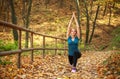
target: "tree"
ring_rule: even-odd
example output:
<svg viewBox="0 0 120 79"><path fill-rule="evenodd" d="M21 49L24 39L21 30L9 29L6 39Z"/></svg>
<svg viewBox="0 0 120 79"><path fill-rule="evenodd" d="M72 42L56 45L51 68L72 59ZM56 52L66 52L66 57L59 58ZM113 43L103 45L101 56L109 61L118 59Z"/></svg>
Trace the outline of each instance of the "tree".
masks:
<svg viewBox="0 0 120 79"><path fill-rule="evenodd" d="M75 0L76 4L77 12L78 18L77 18L79 26L80 26L80 38L82 38L82 32L80 24L80 13L79 4L79 0Z"/></svg>
<svg viewBox="0 0 120 79"><path fill-rule="evenodd" d="M44 3L46 7L47 9L47 7L50 2L50 0L44 0L45 2Z"/></svg>
<svg viewBox="0 0 120 79"><path fill-rule="evenodd" d="M93 27L91 35L89 40L89 44L92 40L92 38L94 34L95 27L98 14L100 6L101 5L98 5L95 18L93 23Z"/></svg>
<svg viewBox="0 0 120 79"><path fill-rule="evenodd" d="M108 5L110 13L109 14L109 21L108 25L110 25L111 21L111 17L112 11L112 3L108 3L110 4ZM114 3L113 4L114 6Z"/></svg>
<svg viewBox="0 0 120 79"><path fill-rule="evenodd" d="M105 16L107 7L107 2L106 2L104 7L103 16Z"/></svg>
<svg viewBox="0 0 120 79"><path fill-rule="evenodd" d="M0 14L1 15L0 18L1 19L5 21L8 21L9 19L9 4L7 0L1 0L0 3L0 11L1 9Z"/></svg>
<svg viewBox="0 0 120 79"><path fill-rule="evenodd" d="M88 44L89 36L89 30L90 32L89 26L90 22L89 24L89 17L88 8L86 0L84 0L85 9L87 22L86 25L86 37L85 44Z"/></svg>
<svg viewBox="0 0 120 79"><path fill-rule="evenodd" d="M92 12L93 4L93 0L90 0L90 16L92 16Z"/></svg>
<svg viewBox="0 0 120 79"><path fill-rule="evenodd" d="M17 18L15 13L14 4L13 0L7 0L9 1L11 14L12 22L13 24L17 24ZM17 30L13 29L13 34L15 42L16 41L18 41L18 34Z"/></svg>
<svg viewBox="0 0 120 79"><path fill-rule="evenodd" d="M25 28L28 28L29 26L29 19L32 5L32 0L28 0L28 1L23 0L23 5L22 14L22 18L24 25ZM26 32L25 43L25 47L28 48L28 32Z"/></svg>
<svg viewBox="0 0 120 79"><path fill-rule="evenodd" d="M63 7L64 0L60 0L58 1L59 2L59 8L62 8ZM59 1L60 1L60 2Z"/></svg>

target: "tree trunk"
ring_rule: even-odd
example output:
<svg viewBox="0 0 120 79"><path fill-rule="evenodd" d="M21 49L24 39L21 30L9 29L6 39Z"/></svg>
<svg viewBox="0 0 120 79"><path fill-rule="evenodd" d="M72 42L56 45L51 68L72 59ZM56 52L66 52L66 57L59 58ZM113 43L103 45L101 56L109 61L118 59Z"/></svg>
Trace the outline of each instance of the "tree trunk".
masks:
<svg viewBox="0 0 120 79"><path fill-rule="evenodd" d="M105 3L104 11L103 12L103 16L105 16L107 8L107 3Z"/></svg>
<svg viewBox="0 0 120 79"><path fill-rule="evenodd" d="M48 3L49 5L50 0L45 0L45 3L44 3L47 9L47 7Z"/></svg>
<svg viewBox="0 0 120 79"><path fill-rule="evenodd" d="M10 17L9 16L9 6L8 8L9 4L7 1L7 6L6 15L7 19L5 20L8 22Z"/></svg>
<svg viewBox="0 0 120 79"><path fill-rule="evenodd" d="M95 18L93 23L93 27L92 32L90 37L89 44L92 40L92 38L94 34L95 27L98 14L100 6L98 5Z"/></svg>
<svg viewBox="0 0 120 79"><path fill-rule="evenodd" d="M73 7L72 2L73 4L74 0L70 0L70 5L69 10L71 10L72 12Z"/></svg>
<svg viewBox="0 0 120 79"><path fill-rule="evenodd" d="M93 4L93 0L91 0L90 3L90 16L92 16L92 12Z"/></svg>
<svg viewBox="0 0 120 79"><path fill-rule="evenodd" d="M0 10L0 16L2 13L4 4L3 6L4 2L4 0L0 0L0 8L1 12Z"/></svg>
<svg viewBox="0 0 120 79"><path fill-rule="evenodd" d="M82 39L82 32L80 24L80 13L79 4L79 0L75 0L76 4L77 12L78 18L77 16L78 23L80 27L80 39Z"/></svg>
<svg viewBox="0 0 120 79"><path fill-rule="evenodd" d="M115 4L116 4L114 1L112 9L113 8L115 8Z"/></svg>
<svg viewBox="0 0 120 79"><path fill-rule="evenodd" d="M89 34L89 17L87 5L86 0L84 0L85 9L86 13L86 17L87 21L86 26L86 37L85 44L88 44Z"/></svg>
<svg viewBox="0 0 120 79"><path fill-rule="evenodd" d="M0 18L1 19L5 21L9 20L8 19L7 15L8 15L9 11L8 7L9 9L9 4L7 0L1 0L0 3L0 11L1 9L0 14L1 15Z"/></svg>
<svg viewBox="0 0 120 79"><path fill-rule="evenodd" d="M23 0L23 6L22 13L22 17L25 29L26 28L30 27L29 26L29 20L31 9L32 4L32 0L29 0L28 3L28 4ZM28 35L29 37L28 32L26 32L25 43L25 48L28 48L28 42L29 44L28 37L29 39Z"/></svg>
<svg viewBox="0 0 120 79"><path fill-rule="evenodd" d="M108 25L110 25L111 21L111 20L112 8L111 7L109 8L110 12L109 17L109 21Z"/></svg>
<svg viewBox="0 0 120 79"><path fill-rule="evenodd" d="M14 4L13 0L9 0L11 11L12 22L13 24L17 24L17 19L14 8ZM14 30L13 28L13 36L15 41L18 41L18 34L17 30Z"/></svg>
<svg viewBox="0 0 120 79"><path fill-rule="evenodd" d="M29 19L31 10L32 4L32 0L29 0L29 6L28 4L29 8L28 6L28 11L26 19L26 28L30 27L29 26L30 20ZM26 32L26 46L24 47L28 47L28 32Z"/></svg>
<svg viewBox="0 0 120 79"><path fill-rule="evenodd" d="M59 2L58 5L59 3L59 8L62 8L63 6L64 0L57 1Z"/></svg>

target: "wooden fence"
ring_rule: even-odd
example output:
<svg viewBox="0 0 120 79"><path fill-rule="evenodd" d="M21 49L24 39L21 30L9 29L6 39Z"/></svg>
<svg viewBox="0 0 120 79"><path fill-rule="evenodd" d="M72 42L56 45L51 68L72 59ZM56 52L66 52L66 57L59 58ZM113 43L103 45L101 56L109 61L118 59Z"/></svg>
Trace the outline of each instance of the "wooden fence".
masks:
<svg viewBox="0 0 120 79"><path fill-rule="evenodd" d="M14 29L18 31L18 49L16 50L8 51L4 51L0 52L0 56L5 56L13 54L18 54L18 57L17 62L18 60L17 65L19 69L21 65L21 53L27 51L31 51L31 62L33 62L33 56L34 50L43 50L43 58L45 54L45 50L55 50L55 54L57 51L58 50L62 50L66 51L67 50L66 45L66 39L62 38L55 37L51 36L38 33L25 28L12 24L2 21L0 21L0 28L2 26L12 28L10 29ZM28 32L30 35L30 48L22 48L21 45L22 44L21 41L22 34L23 30L24 32ZM35 35L38 35L43 37L43 47L41 48L34 48L33 44L34 42L33 36ZM47 37L55 39L54 43L55 41L55 48L46 48L45 44L46 42L45 43L46 39L45 38ZM64 48L58 48L57 46L58 42L57 41L58 39L64 41Z"/></svg>

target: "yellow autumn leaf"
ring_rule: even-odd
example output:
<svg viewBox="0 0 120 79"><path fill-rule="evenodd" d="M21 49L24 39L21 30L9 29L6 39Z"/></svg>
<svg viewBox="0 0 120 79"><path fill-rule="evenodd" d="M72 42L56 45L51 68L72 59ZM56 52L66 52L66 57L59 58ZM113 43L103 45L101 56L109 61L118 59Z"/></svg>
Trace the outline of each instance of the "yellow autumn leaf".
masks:
<svg viewBox="0 0 120 79"><path fill-rule="evenodd" d="M70 78L66 76L62 79L68 79Z"/></svg>
<svg viewBox="0 0 120 79"><path fill-rule="evenodd" d="M56 78L59 79L64 79L62 78Z"/></svg>
<svg viewBox="0 0 120 79"><path fill-rule="evenodd" d="M8 68L8 71L11 72L12 70L12 68Z"/></svg>

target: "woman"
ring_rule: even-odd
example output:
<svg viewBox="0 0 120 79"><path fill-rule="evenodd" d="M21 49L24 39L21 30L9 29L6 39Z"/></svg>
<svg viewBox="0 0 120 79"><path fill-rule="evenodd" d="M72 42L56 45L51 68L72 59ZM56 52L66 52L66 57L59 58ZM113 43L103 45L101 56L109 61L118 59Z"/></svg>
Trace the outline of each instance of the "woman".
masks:
<svg viewBox="0 0 120 79"><path fill-rule="evenodd" d="M68 56L69 62L72 67L72 71L70 72L76 72L76 69L77 59L80 58L81 54L79 50L78 49L78 43L80 38L80 34L79 25L76 18L74 11L72 17L70 20L67 31L68 47ZM74 18L77 28L78 29L71 29L70 26L71 28L71 24L73 20Z"/></svg>

